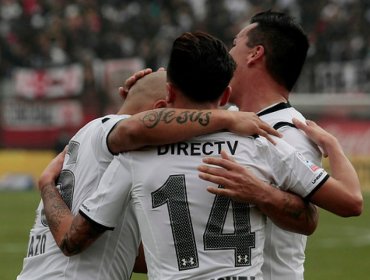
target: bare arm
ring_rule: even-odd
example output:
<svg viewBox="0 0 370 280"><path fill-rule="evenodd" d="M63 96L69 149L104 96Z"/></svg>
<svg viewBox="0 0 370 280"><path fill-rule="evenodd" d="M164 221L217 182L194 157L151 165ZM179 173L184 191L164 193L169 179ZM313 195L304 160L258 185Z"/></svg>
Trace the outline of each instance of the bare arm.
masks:
<svg viewBox="0 0 370 280"><path fill-rule="evenodd" d="M213 167L202 165L198 168L200 172L199 177L205 180L224 186L224 189L220 188L208 187L208 191L215 194L227 196L235 200L254 204L277 225L283 229L307 235L311 234L315 231L318 221L318 215L316 207L306 202L300 197L294 194L282 191L269 185L256 177L246 168L233 161L223 150L220 158L205 158L204 163L215 165L220 167Z"/></svg>
<svg viewBox="0 0 370 280"><path fill-rule="evenodd" d="M58 190L55 185L55 181L61 170L63 163L65 151L57 156L46 168L40 177L38 184L41 195L44 205L45 214L51 231L56 242L65 255L69 256L80 253L98 238L104 231L102 228L96 226L79 214L74 217L70 210L63 200Z"/></svg>
<svg viewBox="0 0 370 280"><path fill-rule="evenodd" d="M363 203L363 199L361 191L361 186L356 171L351 163L344 153L343 150L338 141L335 137L324 130L315 123L307 120L305 124L295 119L293 119L294 124L301 129L323 150L324 156L328 156L331 172L331 178L318 190L311 196L310 200L315 204L333 213L343 217L356 216L360 215L362 213Z"/></svg>
<svg viewBox="0 0 370 280"><path fill-rule="evenodd" d="M227 130L238 134L247 136L252 135L260 135L273 142L269 134L281 137L280 133L261 120L255 113L243 112L232 112L224 110L202 110L176 109L169 108L165 109L159 109L142 112L120 122L117 125L108 136L108 145L111 151L115 153L132 150L148 145L161 145L185 140L195 136L201 135L218 131Z"/></svg>

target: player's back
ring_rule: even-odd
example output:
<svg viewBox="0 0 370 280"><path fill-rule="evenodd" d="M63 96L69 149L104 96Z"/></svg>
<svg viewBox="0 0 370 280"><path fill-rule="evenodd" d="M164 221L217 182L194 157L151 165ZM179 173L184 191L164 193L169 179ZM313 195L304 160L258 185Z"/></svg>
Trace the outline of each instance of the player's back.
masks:
<svg viewBox="0 0 370 280"><path fill-rule="evenodd" d="M36 213L36 218L34 226L31 231L27 257L24 260L23 270L18 279L125 279L129 279L136 255L139 242L138 230L135 219L128 218L119 225L116 231L106 233L82 253L71 257L65 257L55 242L47 224L43 211L43 205L41 201ZM92 121L77 132L70 140L62 171L58 181L58 187L63 199L71 210L73 214L77 214L80 204L95 191L103 174L113 157L108 148L106 142L107 135L115 124L125 116L109 115ZM121 236L121 224L125 223L125 236ZM126 237L127 246L122 246L122 237ZM129 207L127 217L134 217Z"/></svg>
<svg viewBox="0 0 370 280"><path fill-rule="evenodd" d="M277 186L285 186L284 190L292 191L304 197L310 194L328 178L327 173L311 163L281 139L276 139L276 147L264 138L245 138L226 133L220 133L191 139L193 140L121 154L112 161L101 180L97 192L82 204L80 211L92 220L105 226L114 228L125 210L127 201L131 201L138 219L144 247L149 279L223 279L228 278L257 280L262 278L260 269L263 261L262 253L264 242L265 218L255 206L233 202L227 198L213 195L207 192L206 188L208 184L198 178L197 166L201 165L203 156L219 156L222 149L231 154L241 164L251 169L257 177Z"/></svg>
<svg viewBox="0 0 370 280"><path fill-rule="evenodd" d="M254 205L234 202L225 197L216 196L207 192L206 188L210 183L199 179L197 168L202 162L202 156L219 156L222 149L231 154L240 162L250 165L255 165L262 161L253 162L259 151L252 138L237 137L227 133L217 133L212 135L194 138L190 141L167 145L148 150L130 152L129 156L132 173L132 184L131 195L140 226L145 252L149 279L227 279L261 279L262 252L263 248L265 218ZM270 180L261 173L260 177Z"/></svg>

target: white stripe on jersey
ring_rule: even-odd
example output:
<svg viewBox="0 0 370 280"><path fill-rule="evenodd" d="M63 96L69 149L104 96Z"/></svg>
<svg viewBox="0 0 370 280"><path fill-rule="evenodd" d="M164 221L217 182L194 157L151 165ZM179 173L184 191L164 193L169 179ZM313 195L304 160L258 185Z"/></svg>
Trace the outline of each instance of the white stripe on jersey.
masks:
<svg viewBox="0 0 370 280"><path fill-rule="evenodd" d="M105 280L110 279L129 279L131 274L140 240L136 218L130 207L126 216L119 221L116 230L104 233L95 243L82 253L71 257L65 257L55 242L43 214L43 206L41 202L37 210L37 215L34 226L31 230L27 257L24 260L23 269L17 280L72 279L86 280L95 279ZM82 202L92 194L96 189L103 173L113 158L107 147L106 139L108 134L117 122L129 116L110 115L92 121L78 131L69 144L69 149L65 159L60 179L60 191L67 204L70 204L73 214L77 213Z"/></svg>
<svg viewBox="0 0 370 280"><path fill-rule="evenodd" d="M131 199L138 219L144 246L149 279L171 280L178 279L217 279L221 277L246 277L257 280L262 279L261 271L264 239L265 217L254 205L232 202L224 197L217 197L205 190L210 183L199 179L197 168L201 163L204 156L219 156L220 150L224 149L233 155L238 162L249 168L261 179L304 195L308 193L323 181L326 174L322 169L313 169L300 159L296 151L282 140L277 139L277 146L273 145L264 138L245 138L228 133L217 133L195 138L190 141L172 144L124 154L114 158L103 177L96 193L83 203L82 211L93 220L113 228L125 207L125 201Z"/></svg>

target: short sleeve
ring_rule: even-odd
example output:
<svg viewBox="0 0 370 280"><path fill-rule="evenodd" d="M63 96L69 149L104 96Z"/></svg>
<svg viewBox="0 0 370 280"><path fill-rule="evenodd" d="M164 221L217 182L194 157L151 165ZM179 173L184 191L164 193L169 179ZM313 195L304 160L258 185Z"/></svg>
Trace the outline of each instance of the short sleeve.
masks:
<svg viewBox="0 0 370 280"><path fill-rule="evenodd" d="M283 135L282 139L292 146L297 150L300 151L305 158L319 166L321 166L322 154L320 150L317 145L313 142L301 131L294 127L286 126L279 129L279 130Z"/></svg>
<svg viewBox="0 0 370 280"><path fill-rule="evenodd" d="M101 143L97 143L97 145L101 145L103 148L103 153L112 156L113 154L109 149L107 139L109 135L116 125L121 121L131 116L127 115L111 115L105 117L101 119L102 124L101 125L102 128L100 138L96 139Z"/></svg>
<svg viewBox="0 0 370 280"><path fill-rule="evenodd" d="M273 170L276 183L281 189L295 193L304 198L311 194L314 191L321 187L329 177L328 173L325 170L304 157L301 153L296 150L291 146L283 141L278 141L271 156L271 161L273 164Z"/></svg>
<svg viewBox="0 0 370 280"><path fill-rule="evenodd" d="M132 181L131 176L129 158L121 154L114 158L103 175L103 176L96 191L86 200L80 206L80 212L96 223L104 227L112 229L116 226L119 220L123 215L130 199L131 181Z"/></svg>

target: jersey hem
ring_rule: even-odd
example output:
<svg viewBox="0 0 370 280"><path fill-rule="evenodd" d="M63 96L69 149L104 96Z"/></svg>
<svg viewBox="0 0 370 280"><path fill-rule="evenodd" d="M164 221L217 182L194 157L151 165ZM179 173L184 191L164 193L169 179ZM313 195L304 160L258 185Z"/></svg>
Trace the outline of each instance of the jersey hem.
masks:
<svg viewBox="0 0 370 280"><path fill-rule="evenodd" d="M315 193L318 191L329 178L330 177L328 173L319 184L303 199L307 200L311 200L310 199L314 194Z"/></svg>
<svg viewBox="0 0 370 280"><path fill-rule="evenodd" d="M101 231L112 230L110 231L114 230L114 227L108 227L101 224L93 220L88 216L81 210L79 210L79 212L81 215L82 216L91 223L94 228L100 231Z"/></svg>

